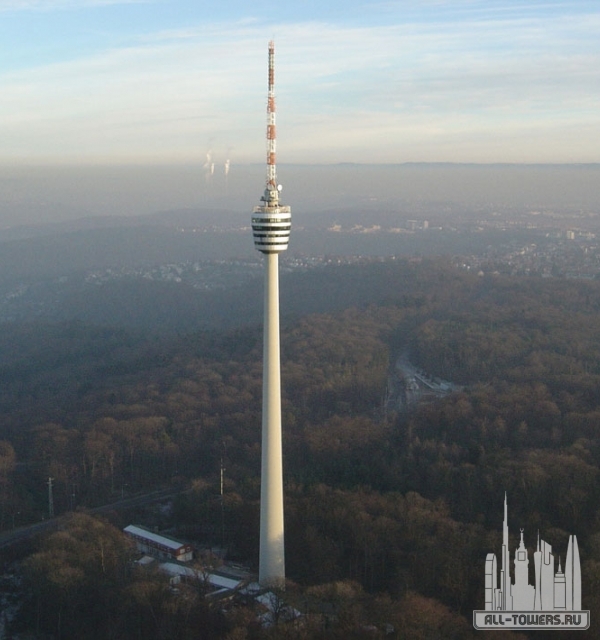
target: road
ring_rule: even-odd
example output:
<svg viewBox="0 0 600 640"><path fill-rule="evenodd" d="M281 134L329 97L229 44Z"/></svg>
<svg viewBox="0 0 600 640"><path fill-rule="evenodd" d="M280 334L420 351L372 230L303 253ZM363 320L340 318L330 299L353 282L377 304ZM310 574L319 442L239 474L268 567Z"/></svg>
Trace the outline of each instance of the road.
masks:
<svg viewBox="0 0 600 640"><path fill-rule="evenodd" d="M405 412L412 410L421 404L442 398L455 391L460 391L462 387L441 379L433 377L420 370L409 361L406 354L402 354L397 358L394 369L389 373L386 403L386 410Z"/></svg>
<svg viewBox="0 0 600 640"><path fill-rule="evenodd" d="M103 513L111 511L116 511L149 504L171 498L184 491L186 489L176 490L170 489L161 490L120 500L116 502L101 506L84 510L88 513ZM40 533L58 528L62 516L48 519L41 522L13 529L0 533L0 549L7 547L11 545L29 538Z"/></svg>

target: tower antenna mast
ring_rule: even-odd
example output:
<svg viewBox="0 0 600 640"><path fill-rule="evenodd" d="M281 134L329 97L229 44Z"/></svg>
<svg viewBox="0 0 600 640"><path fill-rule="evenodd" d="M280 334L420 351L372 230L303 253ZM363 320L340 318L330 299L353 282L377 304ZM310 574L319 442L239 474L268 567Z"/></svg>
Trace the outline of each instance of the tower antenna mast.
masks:
<svg viewBox="0 0 600 640"><path fill-rule="evenodd" d="M278 204L279 186L277 183L276 160L276 107L274 87L275 78L274 57L274 42L270 40L268 52L268 87L267 112L267 187L262 201Z"/></svg>
<svg viewBox="0 0 600 640"><path fill-rule="evenodd" d="M268 50L267 145L267 172L266 187L259 206L253 208L252 227L255 246L265 257L262 423L260 541L259 568L259 583L264 586L285 586L283 493L280 358L278 253L287 249L291 226L291 208L279 203L280 186L277 181L276 162L276 111L274 85L274 44L271 40Z"/></svg>

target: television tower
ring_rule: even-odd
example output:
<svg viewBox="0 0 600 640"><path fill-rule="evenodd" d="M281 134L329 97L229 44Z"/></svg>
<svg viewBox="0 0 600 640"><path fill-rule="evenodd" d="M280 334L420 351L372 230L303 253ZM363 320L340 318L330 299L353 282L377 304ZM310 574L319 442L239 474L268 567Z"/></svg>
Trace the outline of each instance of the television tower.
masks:
<svg viewBox="0 0 600 640"><path fill-rule="evenodd" d="M281 187L277 182L276 169L276 115L274 85L274 42L270 41L268 50L267 147L267 168L266 187L259 206L254 207L252 217L253 236L256 249L265 255L263 362L262 446L259 575L259 583L264 586L284 586L285 578L283 496L280 364L279 308L278 253L287 249L291 225L291 207L278 204Z"/></svg>

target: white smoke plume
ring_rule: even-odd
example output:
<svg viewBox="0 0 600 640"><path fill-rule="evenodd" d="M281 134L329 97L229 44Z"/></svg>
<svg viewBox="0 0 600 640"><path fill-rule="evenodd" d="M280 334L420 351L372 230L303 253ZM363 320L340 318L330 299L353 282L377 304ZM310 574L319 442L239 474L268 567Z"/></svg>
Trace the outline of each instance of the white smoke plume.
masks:
<svg viewBox="0 0 600 640"><path fill-rule="evenodd" d="M214 173L214 163L212 160L212 149L209 149L206 154L206 161L203 166L205 173L205 178L207 183L211 182L211 177Z"/></svg>

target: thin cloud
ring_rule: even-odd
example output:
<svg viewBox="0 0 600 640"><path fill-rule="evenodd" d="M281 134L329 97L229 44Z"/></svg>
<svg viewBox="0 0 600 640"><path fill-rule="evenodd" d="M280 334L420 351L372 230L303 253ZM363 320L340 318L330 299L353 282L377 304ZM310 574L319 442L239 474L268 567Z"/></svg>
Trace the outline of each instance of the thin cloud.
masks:
<svg viewBox="0 0 600 640"><path fill-rule="evenodd" d="M600 14L529 18L514 15L497 19L364 27L351 27L321 23L277 24L277 90L280 109L281 161L353 161L498 160L572 159L566 141L576 146L583 162L598 159L594 143L600 133L595 114L600 110L600 57L595 38L600 29ZM133 41L133 46L112 49L87 58L4 74L0 126L4 154L122 157L202 157L207 138L224 148L235 145L238 160L260 161L263 156L266 46L264 24L244 21L158 32Z"/></svg>
<svg viewBox="0 0 600 640"><path fill-rule="evenodd" d="M122 5L127 4L147 4L153 0L0 0L0 12L33 11L48 11L70 9L82 9L97 6Z"/></svg>

